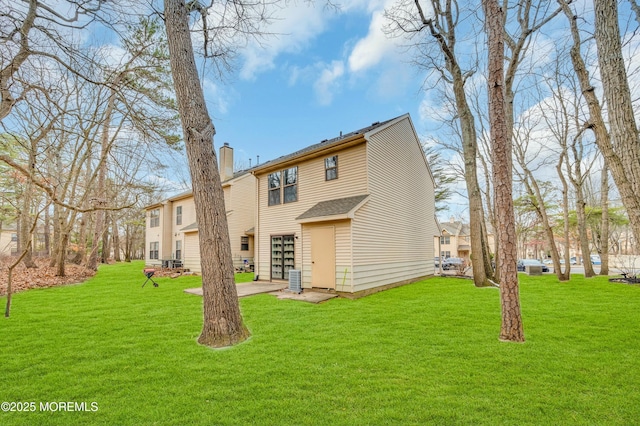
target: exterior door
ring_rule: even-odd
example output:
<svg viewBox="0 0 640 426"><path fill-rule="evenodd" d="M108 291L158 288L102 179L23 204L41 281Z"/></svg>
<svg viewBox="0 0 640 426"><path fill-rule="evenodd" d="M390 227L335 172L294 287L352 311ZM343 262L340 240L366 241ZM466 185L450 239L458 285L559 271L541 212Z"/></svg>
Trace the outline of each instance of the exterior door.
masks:
<svg viewBox="0 0 640 426"><path fill-rule="evenodd" d="M310 229L311 243L311 281L312 287L335 289L336 285L335 264L335 229L332 225L331 227L313 227Z"/></svg>

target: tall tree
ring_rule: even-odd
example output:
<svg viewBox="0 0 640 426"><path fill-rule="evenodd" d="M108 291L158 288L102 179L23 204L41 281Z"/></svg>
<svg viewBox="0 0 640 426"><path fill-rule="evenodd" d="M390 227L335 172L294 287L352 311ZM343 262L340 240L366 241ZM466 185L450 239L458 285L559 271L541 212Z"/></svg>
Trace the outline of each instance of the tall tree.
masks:
<svg viewBox="0 0 640 426"><path fill-rule="evenodd" d="M425 66L441 74L442 80L448 82L453 92L457 120L459 124L464 162L464 175L469 203L469 217L472 260L472 271L475 285L480 287L489 285L494 276L485 223L485 214L478 174L477 160L478 156L477 135L474 116L469 103L465 89L466 82L474 74L474 69L464 70L459 60L457 50L457 25L459 21L459 9L456 1L428 1L429 10L425 11L419 1L400 0L394 8L386 12L386 16L390 23L389 32L404 34L411 38L426 31L434 40L438 50L437 56L442 58L444 65L440 66L434 58L423 52ZM416 47L422 47L423 43L417 42Z"/></svg>
<svg viewBox="0 0 640 426"><path fill-rule="evenodd" d="M602 0L594 1L595 11L595 36L604 96L608 107L609 129L607 129L600 104L586 64L581 52L582 42L578 25L578 15L572 11L567 0L558 0L569 23L573 42L571 50L571 59L578 78L589 109L590 116L585 126L593 131L596 137L596 142L604 157L628 214L631 227L636 241L640 241L640 171L638 167L640 160L640 147L622 51L617 4L616 0Z"/></svg>
<svg viewBox="0 0 640 426"><path fill-rule="evenodd" d="M492 150L494 157L493 173L496 210L496 218L499 226L496 230L499 242L497 257L501 279L500 289L502 316L500 339L505 341L524 342L524 333L521 315L517 267L517 254L512 187L512 150L505 98L504 49L504 12L497 0L482 0L485 19L485 27L488 37L488 76L489 116Z"/></svg>
<svg viewBox="0 0 640 426"><path fill-rule="evenodd" d="M609 181L608 177L609 171L604 162L603 163L601 173L601 181L600 196L602 213L601 222L600 243L599 252L601 260L600 275L607 276L609 275L609 238L610 234L609 229L610 229L609 224L610 219L609 210Z"/></svg>
<svg viewBox="0 0 640 426"><path fill-rule="evenodd" d="M633 227L636 240L640 240L640 209L637 208L640 202L640 144L630 90L622 50L622 45L618 19L618 6L616 0L598 0L594 2L595 12L595 37L603 89L608 108L609 125L613 144L620 157L624 172L630 181L632 193L628 193L625 187L619 189ZM627 199L635 197L635 205L627 205Z"/></svg>
<svg viewBox="0 0 640 426"><path fill-rule="evenodd" d="M165 0L164 10L171 66L191 177L199 233L203 294L204 326L197 342L212 347L223 347L241 342L249 337L249 332L243 323L238 301L234 278L234 273L224 199L213 143L215 128L209 116L199 78L189 28L189 11L201 5L197 2L191 2L189 10L183 0ZM208 15L202 13L206 22Z"/></svg>

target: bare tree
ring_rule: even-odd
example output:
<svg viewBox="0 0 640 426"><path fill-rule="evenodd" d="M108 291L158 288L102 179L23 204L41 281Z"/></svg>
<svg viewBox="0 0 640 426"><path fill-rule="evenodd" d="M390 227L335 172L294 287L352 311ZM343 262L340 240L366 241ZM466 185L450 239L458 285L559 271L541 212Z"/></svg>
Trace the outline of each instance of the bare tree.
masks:
<svg viewBox="0 0 640 426"><path fill-rule="evenodd" d="M552 193L549 182L540 181L534 174L539 168L546 168L553 157L544 156L542 145L537 144L537 149L532 153L529 147L535 143L530 136L530 132L535 125L523 125L515 129L514 136L514 157L519 167L513 168L524 186L527 195L523 198L524 204L535 212L542 228L553 263L555 273L560 281L567 281L570 275L562 272L552 224L552 215L548 210L547 202Z"/></svg>
<svg viewBox="0 0 640 426"><path fill-rule="evenodd" d="M94 243L87 262L87 267L93 270L97 269L98 249L98 241L105 238L106 222L104 210L109 204L106 195L107 173L114 143L121 141L120 133L135 131L138 138L152 140L156 143L174 144L179 138L173 134L174 127L173 120L167 121L175 112L175 102L172 95L166 40L161 25L154 19L143 18L136 25L129 25L120 38L126 53L121 63L116 66L105 66L105 84L101 94L106 98L103 116L101 120L100 141L101 145L97 171L96 190L93 199L94 206L98 207L95 213L93 236Z"/></svg>
<svg viewBox="0 0 640 426"><path fill-rule="evenodd" d="M583 124L594 132L596 142L604 157L628 214L632 231L637 241L640 237L640 171L637 166L640 161L640 145L631 100L629 86L622 54L617 5L615 0L595 1L595 39L597 44L601 78L608 109L610 132L607 128L599 101L586 64L581 52L582 42L578 24L579 16L572 11L567 0L558 0L569 23L573 42L571 50L571 59L590 113L589 120Z"/></svg>
<svg viewBox="0 0 640 426"><path fill-rule="evenodd" d="M485 27L488 37L488 76L489 115L492 150L494 157L494 172L493 176L497 221L499 226L496 232L499 240L498 261L501 279L500 287L502 316L500 339L504 341L524 342L524 334L520 306L517 266L517 256L513 201L512 194L512 145L508 123L505 92L504 53L504 12L497 0L482 0L485 17Z"/></svg>
<svg viewBox="0 0 640 426"><path fill-rule="evenodd" d="M456 115L460 130L464 163L464 173L469 203L469 218L474 284L480 287L489 285L494 276L486 231L482 194L478 178L477 158L478 154L475 118L470 107L465 89L465 85L475 69L463 70L456 52L458 15L459 9L456 1L439 2L435 1L428 2L430 9L425 12L419 1L401 0L392 9L384 12L390 23L388 31L392 34L403 34L411 38L426 32L432 37L438 50L438 55L444 63L443 65L427 52L420 52L423 57L422 65L440 74L441 79L449 84L453 93L456 110ZM418 41L415 47L422 48L424 46Z"/></svg>

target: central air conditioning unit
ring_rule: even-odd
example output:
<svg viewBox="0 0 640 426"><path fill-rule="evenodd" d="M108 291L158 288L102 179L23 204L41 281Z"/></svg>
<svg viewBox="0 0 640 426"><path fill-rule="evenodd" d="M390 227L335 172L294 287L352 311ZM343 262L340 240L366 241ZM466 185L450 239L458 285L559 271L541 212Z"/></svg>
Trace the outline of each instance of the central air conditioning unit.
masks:
<svg viewBox="0 0 640 426"><path fill-rule="evenodd" d="M291 269L293 270L289 270L289 284L288 291L291 292L298 293L298 294L302 292L301 281L301 270L295 270Z"/></svg>

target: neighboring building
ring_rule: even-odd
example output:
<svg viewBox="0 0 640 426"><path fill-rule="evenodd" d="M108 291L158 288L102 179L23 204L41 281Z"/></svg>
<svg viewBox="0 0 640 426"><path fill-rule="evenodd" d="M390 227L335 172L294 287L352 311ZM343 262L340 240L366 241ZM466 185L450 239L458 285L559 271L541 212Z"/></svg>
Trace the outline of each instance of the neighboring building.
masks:
<svg viewBox="0 0 640 426"><path fill-rule="evenodd" d="M291 269L301 270L303 288L325 288L348 293L366 292L416 280L434 274L434 252L433 237L437 232L434 210L434 181L410 118L407 114L382 123L375 123L364 129L322 142L255 167L252 172L257 177L256 272L260 280L287 280Z"/></svg>
<svg viewBox="0 0 640 426"><path fill-rule="evenodd" d="M440 253L440 259L444 259L452 257L464 259L467 265L471 265L471 244L470 229L469 225L460 221L456 221L452 215L448 222L439 222L440 235L435 237L434 242L436 248ZM488 233L488 244L491 251L494 246L494 236L490 229L487 229ZM486 227L490 228L488 223Z"/></svg>
<svg viewBox="0 0 640 426"><path fill-rule="evenodd" d="M470 255L471 251L470 238L470 230L469 225L455 220L453 215L448 222L439 222L441 232L440 236L435 237L434 242L436 249L440 251L440 258L444 259L452 257L464 259L468 263L470 263Z"/></svg>
<svg viewBox="0 0 640 426"><path fill-rule="evenodd" d="M0 255L13 255L17 253L17 243L18 239L17 230L14 228L7 229L2 229L0 232Z"/></svg>
<svg viewBox="0 0 640 426"><path fill-rule="evenodd" d="M192 192L188 191L146 207L146 264L152 266L162 266L181 265L193 272L201 272L200 259L198 226L196 221L195 206ZM247 268L253 266L254 249L255 199L256 186L254 176L247 170L236 173L233 172L233 150L226 142L220 149L219 160L221 177L224 194L233 260L235 268Z"/></svg>

